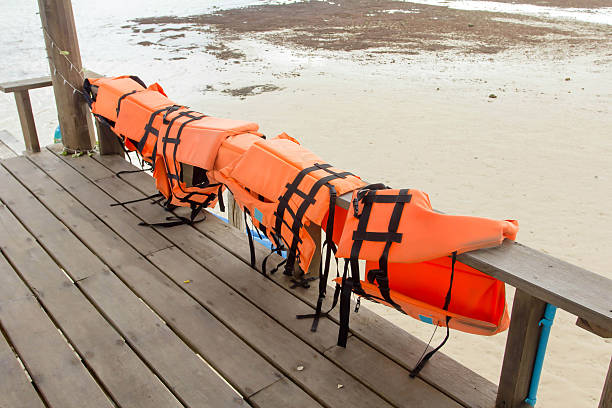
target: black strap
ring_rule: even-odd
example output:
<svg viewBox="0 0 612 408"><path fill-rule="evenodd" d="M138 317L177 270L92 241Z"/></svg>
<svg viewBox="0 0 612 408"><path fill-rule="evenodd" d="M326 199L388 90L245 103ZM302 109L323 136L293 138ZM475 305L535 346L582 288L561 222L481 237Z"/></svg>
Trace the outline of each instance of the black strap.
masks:
<svg viewBox="0 0 612 408"><path fill-rule="evenodd" d="M300 242L299 233L300 229L303 228L303 218L308 208L316 202L315 197L322 186L326 186L331 189L330 181L340 178L345 178L352 174L349 172L335 172L331 170L332 165L315 163L314 165L300 171L293 181L286 186L286 190L283 196L279 197L279 203L275 212L276 220L274 230L278 236L282 236L282 224L286 225L292 233L291 244L288 244L287 260L284 273L287 275L292 275L296 260L299 255L297 250ZM307 194L299 190L299 186L307 174L318 170L323 170L330 174L316 181ZM295 193L303 199L297 211L294 213L289 204L291 198ZM293 219L293 224L290 226L284 219L285 212L289 213Z"/></svg>
<svg viewBox="0 0 612 408"><path fill-rule="evenodd" d="M110 204L111 207L114 206L124 205L147 200L164 196L160 193L157 193L152 195L137 199L121 202Z"/></svg>
<svg viewBox="0 0 612 408"><path fill-rule="evenodd" d="M326 230L326 239L324 245L326 249L325 263L324 267L320 262L319 269L319 295L314 315L310 314L306 315L298 315L297 318L300 319L310 317L314 318L311 328L312 333L316 331L318 326L319 320L322 315L322 305L326 295L327 284L329 275L329 271L332 254L335 255L336 251L335 243L333 241L333 233L336 201L337 195L335 187L333 185L329 185L330 193L330 197L328 215Z"/></svg>
<svg viewBox="0 0 612 408"><path fill-rule="evenodd" d="M250 255L250 264L252 268L255 268L256 261L254 244L252 235L251 230L248 225L247 218L247 212L245 207L244 216L245 226L248 238L249 243Z"/></svg>
<svg viewBox="0 0 612 408"><path fill-rule="evenodd" d="M115 173L116 176L121 179L122 178L121 175L124 174L128 174L142 172L149 171L153 170L150 168L141 168L143 169L131 170L125 170Z"/></svg>
<svg viewBox="0 0 612 408"><path fill-rule="evenodd" d="M137 91L138 90L133 90L133 91L126 93L120 96L118 99L116 111L116 115L118 119L119 117L119 115L122 101L128 96L135 94Z"/></svg>
<svg viewBox="0 0 612 408"><path fill-rule="evenodd" d="M442 348L447 341L450 335L449 323L451 319L451 317L447 315L446 318L446 335L442 342L434 349L429 352L420 360L412 371L411 370L410 377L412 378L416 377L426 364L433 355ZM451 272L449 288L446 295L443 310L448 311L451 299L451 295L453 283L454 275L454 271L456 260L457 253L456 251L452 253L452 257Z"/></svg>
<svg viewBox="0 0 612 408"><path fill-rule="evenodd" d="M173 105L159 109L155 111L150 115L149 120L147 124L144 128L144 133L140 140L136 144L137 149L141 155L147 140L149 134L151 133L157 137L159 133L158 129L154 128L153 124L155 117L163 112L165 112L170 109ZM155 154L153 154L153 161L155 157Z"/></svg>
<svg viewBox="0 0 612 408"><path fill-rule="evenodd" d="M355 266L353 260L346 261L345 259L344 272L342 277L342 281L340 295L340 318L339 323L340 327L338 336L337 345L341 347L346 347L349 330L350 308L350 300L353 289L355 272L354 268ZM349 265L351 269L351 278L347 277ZM358 269L358 262L357 265L357 281L359 280Z"/></svg>

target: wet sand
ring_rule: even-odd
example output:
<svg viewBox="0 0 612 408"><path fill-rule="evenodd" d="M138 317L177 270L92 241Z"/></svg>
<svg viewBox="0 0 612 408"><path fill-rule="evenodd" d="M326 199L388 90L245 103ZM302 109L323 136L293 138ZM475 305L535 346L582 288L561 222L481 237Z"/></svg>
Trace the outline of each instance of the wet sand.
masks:
<svg viewBox="0 0 612 408"><path fill-rule="evenodd" d="M280 46L290 46L313 50L349 51L381 48L384 53L398 53L411 55L423 51L437 51L452 50L467 53L493 54L516 46L535 46L546 43L566 47L599 47L604 48L610 44L609 27L577 23L569 24L551 24L550 20L513 14L458 10L444 7L388 0L340 0L333 2L302 2L279 5L261 5L187 17L168 16L136 19L132 29L138 32L151 32L151 26L179 25L173 30L189 30L213 32L217 35L230 40L248 36L255 36L259 39Z"/></svg>

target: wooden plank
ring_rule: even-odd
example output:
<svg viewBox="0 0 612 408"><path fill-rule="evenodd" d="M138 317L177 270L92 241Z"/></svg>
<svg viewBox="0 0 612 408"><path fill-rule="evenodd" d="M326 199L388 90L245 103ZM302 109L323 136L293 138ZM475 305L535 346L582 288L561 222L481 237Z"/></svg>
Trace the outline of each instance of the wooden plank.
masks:
<svg viewBox="0 0 612 408"><path fill-rule="evenodd" d="M93 129L90 114L86 105L82 101L81 95L75 93L73 87L80 89L82 85L82 63L72 9L71 0L38 0L39 11L43 32L52 80L59 121L62 132L62 142L67 149L77 151L86 151L92 149L94 140Z"/></svg>
<svg viewBox="0 0 612 408"><path fill-rule="evenodd" d="M242 231L245 231L244 220L244 215L238 204L236 202L233 195L228 189L227 200L227 215L229 224Z"/></svg>
<svg viewBox="0 0 612 408"><path fill-rule="evenodd" d="M611 360L609 368L604 385L598 408L612 408L612 358Z"/></svg>
<svg viewBox="0 0 612 408"><path fill-rule="evenodd" d="M66 408L103 407L112 407L113 405L84 366L30 292L7 262L3 260L0 264L0 274L3 283L0 287L0 324L8 337L44 399L50 406Z"/></svg>
<svg viewBox="0 0 612 408"><path fill-rule="evenodd" d="M475 251L459 255L458 260L462 262L509 284L531 295L554 305L603 328L607 330L612 330L612 297L608 294L612 293L612 280L540 252L515 242L506 241L501 247Z"/></svg>
<svg viewBox="0 0 612 408"><path fill-rule="evenodd" d="M234 260L230 254L223 254L224 250L204 241L191 228L164 229L160 231L223 280L235 288L238 292L312 346L322 351L326 350L335 345L338 326L326 319L321 320L319 329L316 333L310 332L310 325L296 319L295 314L312 313L312 309L240 261ZM334 354L331 359L335 360L336 354L342 355L344 359L354 359L361 363L355 365L354 371L360 374L364 382L368 381L375 390L383 389L383 395L398 406L420 406L420 402L427 403L436 402L435 406L457 406L450 399L418 380L409 380L407 371L363 344L361 348L356 348ZM238 293L217 285L215 278L190 259L184 256L174 248L150 254L149 258L177 282L189 280L188 290L197 298L216 307L223 303L223 299L233 298L235 304ZM123 183L113 178L100 179L98 183L106 192L112 192L119 200L134 194L129 188L121 187ZM145 219L160 216L160 210L143 203L127 205ZM248 311L230 310L225 315L228 324L232 324L233 315L249 315ZM367 370L371 362L379 362L380 371L376 373ZM396 376L398 381L390 382L384 376L380 376L381 372ZM199 282L204 282L205 288L198 289ZM262 320L254 316L248 320ZM78 160L67 159L68 163ZM429 394L434 394L434 398L430 398ZM200 278L194 281L195 276Z"/></svg>
<svg viewBox="0 0 612 408"><path fill-rule="evenodd" d="M604 338L612 338L612 330L608 329L608 330L596 324L590 322L585 319L578 317L576 323L577 326L592 333Z"/></svg>
<svg viewBox="0 0 612 408"><path fill-rule="evenodd" d="M60 180L63 187L74 194L78 194L79 201L99 216L112 230L121 231L121 235L139 252L144 255L166 248L173 245L158 234L152 234L149 228L146 228L135 223L133 215L121 206L111 206L117 202L104 193L97 187L67 165L57 159L55 155L44 152L37 155L32 155L29 159L46 172L53 172L55 180ZM148 206L151 201L147 201Z"/></svg>
<svg viewBox="0 0 612 408"><path fill-rule="evenodd" d="M101 315L38 244L6 207L0 207L0 220L4 233L0 238L0 244L5 254L34 291L37 298L57 324L82 358L95 373L115 402L122 406L131 407L148 407L153 406L176 407L182 406L164 385L139 358L114 329ZM52 215L43 209L39 209L51 219ZM63 235L55 235L55 239L63 239Z"/></svg>
<svg viewBox="0 0 612 408"><path fill-rule="evenodd" d="M476 373L440 352L437 352L418 376L465 406L489 408L493 406L497 393L497 386ZM359 313L351 315L351 332L367 343L407 369L411 369L418 360L426 346L424 342L363 307ZM208 218L194 227L201 233L225 248L248 264L250 256L245 234L214 217ZM317 296L314 287L310 290L300 288L291 289L292 284L290 279L281 274L274 274L271 279L292 294L314 308ZM154 191L154 183L150 176L140 173L135 173L123 177L127 182L147 195ZM117 171L134 169L127 161L110 156L95 156L94 158L112 171ZM258 266L262 259L269 251L262 246L256 243ZM99 169L83 169L99 175ZM273 255L270 262L277 262L281 259ZM338 323L337 311L331 317ZM325 304L329 306L329 295Z"/></svg>
<svg viewBox="0 0 612 408"><path fill-rule="evenodd" d="M523 407L525 398L527 397L541 330L539 324L544 314L546 303L518 289L515 294L511 321L509 329L499 386L496 407L503 408L513 408Z"/></svg>
<svg viewBox="0 0 612 408"><path fill-rule="evenodd" d="M79 286L121 333L128 343L140 355L182 402L192 406L241 406L245 402L226 383L157 317L147 305L142 302L112 273L100 266L98 272L78 281ZM72 228L78 229L79 237L89 237L85 241L92 247L99 247L91 236L98 238L103 234L105 241L105 253L119 266L113 269L121 269L125 276L136 276L138 270L143 277L150 272L151 266L131 265L131 260L137 257L123 250L120 238L111 234L104 234L105 224L96 225L94 216L77 203L67 204L69 196L61 188L44 177L44 174L25 158L21 157L3 162L8 167L43 198L46 205L53 209ZM88 251L79 250L83 245L73 248L71 253L54 254L61 263L68 257L81 257L94 256ZM28 196L22 191L17 191L10 199L16 202L20 196ZM19 214L20 219L31 212L29 207L24 214ZM16 205L13 211L22 206ZM26 180L34 180L30 184Z"/></svg>
<svg viewBox="0 0 612 408"><path fill-rule="evenodd" d="M14 139L14 138L8 131L4 130L0 130L0 160L17 156L17 153L8 146L4 141L5 140L10 139Z"/></svg>
<svg viewBox="0 0 612 408"><path fill-rule="evenodd" d="M16 103L24 141L28 152L40 152L40 149L37 132L28 91L17 91L14 95Z"/></svg>
<svg viewBox="0 0 612 408"><path fill-rule="evenodd" d="M260 391L251 397L249 401L254 408L315 408L322 407L314 399L303 392L297 385L286 379L282 379Z"/></svg>
<svg viewBox="0 0 612 408"><path fill-rule="evenodd" d="M44 407L44 405L13 351L2 333L0 333L0 378L3 378L0 382L0 407L25 408L31 408ZM0 254L0 285L6 286L10 283L6 281L13 276L14 272L4 257ZM0 309L2 304L10 299L0 298ZM26 289L22 285L20 289ZM28 292L24 290L24 296Z"/></svg>
<svg viewBox="0 0 612 408"><path fill-rule="evenodd" d="M45 76L43 77L31 78L14 81L10 81L2 83L0 83L0 91L7 93L22 91L26 91L32 89L47 87L52 85L52 81L50 76Z"/></svg>
<svg viewBox="0 0 612 408"><path fill-rule="evenodd" d="M201 306L182 292L178 287L151 265L137 252L129 249L127 255L120 256L113 253L113 246L117 246L117 239L112 239L101 245L99 241L89 242L102 252L111 254L109 258L103 257L128 285L132 285L141 297L166 320L173 329L177 332L237 388L245 395L250 395L278 380L282 374L212 316ZM84 190L83 177L73 169L51 154L47 153L48 158L56 161L57 166L53 166L50 160L43 160L42 153L29 158L39 163L43 163L45 167L78 197L89 202L105 202L108 197L104 192L96 187ZM135 226L163 241L160 236L147 227L137 227L138 220L132 217L119 224L119 231L128 231ZM96 209L96 214L108 220L117 207L101 206ZM89 223L95 224L96 217L90 214L84 216L84 224ZM54 234L51 239L39 238L42 242L52 245L58 236ZM56 251L56 255L63 253L66 259L74 252ZM43 220L39 220L34 229L44 227ZM78 221L69 220L80 232ZM31 219L35 218L27 214L22 215ZM166 247L172 244L164 240ZM64 202L75 201L64 198ZM181 279L177 284L185 285ZM81 254L80 259L88 259ZM80 181L70 176L76 176Z"/></svg>

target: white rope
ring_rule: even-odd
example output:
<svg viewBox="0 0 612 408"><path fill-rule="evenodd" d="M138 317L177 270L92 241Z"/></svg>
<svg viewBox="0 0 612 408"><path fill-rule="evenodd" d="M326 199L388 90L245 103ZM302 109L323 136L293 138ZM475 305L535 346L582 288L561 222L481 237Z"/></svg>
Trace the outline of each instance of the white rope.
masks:
<svg viewBox="0 0 612 408"><path fill-rule="evenodd" d="M63 81L64 85L68 85L73 90L73 94L78 93L82 95L84 95L84 94L79 88L74 85L63 76L57 69L53 63L53 61L48 57L47 57L51 66L53 67L53 75L55 76L59 76Z"/></svg>
<svg viewBox="0 0 612 408"><path fill-rule="evenodd" d="M51 48L57 50L58 54L64 57L69 65L69 69L76 71L84 81L85 77L83 73L84 69L77 69L77 67L68 57L69 53L58 46L54 40L45 28L41 26L43 32L48 38L51 44Z"/></svg>

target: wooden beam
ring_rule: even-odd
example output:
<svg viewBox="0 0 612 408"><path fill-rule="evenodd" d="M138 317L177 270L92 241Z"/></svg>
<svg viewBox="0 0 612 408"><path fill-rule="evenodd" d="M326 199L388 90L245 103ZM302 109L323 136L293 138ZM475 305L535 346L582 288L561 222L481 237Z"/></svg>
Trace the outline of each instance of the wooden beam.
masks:
<svg viewBox="0 0 612 408"><path fill-rule="evenodd" d="M540 328L539 323L544 314L546 302L536 298L517 288L515 294L504 358L497 396L496 407L501 408L511 408L526 407L524 401L527 396L528 392L540 335Z"/></svg>
<svg viewBox="0 0 612 408"><path fill-rule="evenodd" d="M227 194L227 215L229 224L242 231L246 230L245 229L244 222L244 216L242 210L236 202L233 195L228 189Z"/></svg>
<svg viewBox="0 0 612 408"><path fill-rule="evenodd" d="M15 81L0 83L0 91L7 93L22 91L50 86L52 85L52 81L50 76L32 78Z"/></svg>
<svg viewBox="0 0 612 408"><path fill-rule="evenodd" d="M577 326L581 328L599 336L603 338L612 338L612 330L602 327L596 324L590 322L585 319L578 317L576 323Z"/></svg>
<svg viewBox="0 0 612 408"><path fill-rule="evenodd" d="M604 386L598 408L612 408L612 358L611 360L609 368Z"/></svg>
<svg viewBox="0 0 612 408"><path fill-rule="evenodd" d="M36 152L40 152L40 148L31 104L28 91L24 90L22 91L16 91L14 94L21 126L25 144L26 145L26 149L29 153Z"/></svg>
<svg viewBox="0 0 612 408"><path fill-rule="evenodd" d="M41 22L52 78L53 86L59 121L62 132L62 142L67 149L76 151L91 150L94 144L93 128L88 109L82 102L82 97L71 87L82 88L82 65L75 24L70 0L38 0Z"/></svg>

